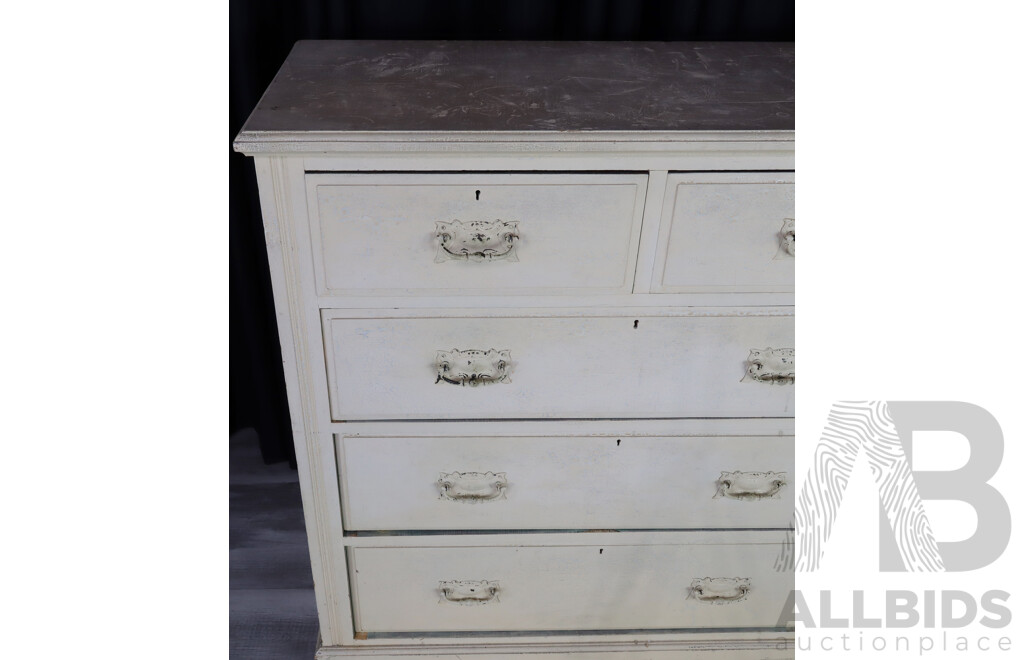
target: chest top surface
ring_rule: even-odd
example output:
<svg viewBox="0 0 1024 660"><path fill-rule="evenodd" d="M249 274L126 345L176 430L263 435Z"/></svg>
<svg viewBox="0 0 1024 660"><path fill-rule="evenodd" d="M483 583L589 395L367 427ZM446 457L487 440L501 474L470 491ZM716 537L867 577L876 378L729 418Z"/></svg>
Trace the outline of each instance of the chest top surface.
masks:
<svg viewBox="0 0 1024 660"><path fill-rule="evenodd" d="M457 132L792 131L794 127L794 45L790 43L715 42L509 42L348 41L302 41L297 43L243 128L240 140L298 132Z"/></svg>

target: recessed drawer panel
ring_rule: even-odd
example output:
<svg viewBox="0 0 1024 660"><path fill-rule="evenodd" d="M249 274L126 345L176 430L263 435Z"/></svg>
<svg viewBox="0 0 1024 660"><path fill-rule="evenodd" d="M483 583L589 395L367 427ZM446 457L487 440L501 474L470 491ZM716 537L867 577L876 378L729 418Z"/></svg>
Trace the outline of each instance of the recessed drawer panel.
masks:
<svg viewBox="0 0 1024 660"><path fill-rule="evenodd" d="M565 631L743 628L776 628L789 591L793 588L793 573L775 570L783 549L783 536L777 533L747 533L742 542L686 545L587 545L565 546L354 548L351 553L356 630L360 632Z"/></svg>
<svg viewBox="0 0 1024 660"><path fill-rule="evenodd" d="M793 436L715 437L545 436L381 437L370 435L337 437L338 462L341 472L345 529L351 530L627 529L671 529L786 528L792 525L793 499Z"/></svg>
<svg viewBox="0 0 1024 660"><path fill-rule="evenodd" d="M674 174L669 177L651 292L662 293L709 292L792 292L794 288L795 232L793 175L789 173L724 173L720 174Z"/></svg>
<svg viewBox="0 0 1024 660"><path fill-rule="evenodd" d="M331 408L334 420L405 419L511 419L697 417L789 417L793 414L795 366L793 320L788 308L741 309L711 308L604 310L591 308L572 313L549 310L440 310L447 318L434 318L429 310L327 310L323 311Z"/></svg>
<svg viewBox="0 0 1024 660"><path fill-rule="evenodd" d="M606 293L631 292L646 188L647 175L497 174L309 174L307 180L313 249L318 292L326 296L356 295Z"/></svg>

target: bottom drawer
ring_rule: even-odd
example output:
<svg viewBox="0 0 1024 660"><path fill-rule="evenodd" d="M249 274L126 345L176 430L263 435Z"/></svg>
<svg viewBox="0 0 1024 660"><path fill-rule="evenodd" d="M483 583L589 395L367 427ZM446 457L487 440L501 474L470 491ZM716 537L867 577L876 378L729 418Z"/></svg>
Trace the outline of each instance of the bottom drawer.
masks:
<svg viewBox="0 0 1024 660"><path fill-rule="evenodd" d="M505 631L597 631L713 629L720 628L775 629L793 582L793 572L776 570L785 538L782 533L746 533L743 542L648 545L603 545L488 547L355 547L350 552L356 631L369 633Z"/></svg>

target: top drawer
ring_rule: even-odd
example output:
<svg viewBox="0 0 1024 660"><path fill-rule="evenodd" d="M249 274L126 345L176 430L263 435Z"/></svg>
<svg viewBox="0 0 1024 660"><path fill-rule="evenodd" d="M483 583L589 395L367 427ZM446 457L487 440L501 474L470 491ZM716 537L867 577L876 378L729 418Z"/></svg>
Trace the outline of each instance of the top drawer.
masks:
<svg viewBox="0 0 1024 660"><path fill-rule="evenodd" d="M318 294L325 296L354 295L630 293L632 285L648 176L637 174L308 174L306 178Z"/></svg>
<svg viewBox="0 0 1024 660"><path fill-rule="evenodd" d="M759 173L680 173L669 175L651 291L657 293L724 292L766 292L789 293L794 291L794 268L795 238L793 173L763 172Z"/></svg>

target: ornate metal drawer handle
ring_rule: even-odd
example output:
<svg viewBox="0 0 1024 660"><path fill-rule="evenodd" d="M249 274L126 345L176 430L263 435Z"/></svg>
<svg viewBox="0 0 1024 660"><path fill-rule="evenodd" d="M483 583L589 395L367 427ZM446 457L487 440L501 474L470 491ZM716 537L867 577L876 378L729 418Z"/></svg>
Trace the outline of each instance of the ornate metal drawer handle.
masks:
<svg viewBox="0 0 1024 660"><path fill-rule="evenodd" d="M745 500L754 500L774 498L787 482L786 474L782 472L748 472L737 471L733 472L722 472L720 477L717 481L718 488L714 498L723 497Z"/></svg>
<svg viewBox="0 0 1024 660"><path fill-rule="evenodd" d="M748 380L771 383L790 384L795 382L795 348L766 349L751 349L747 361L748 365L747 372L742 380Z"/></svg>
<svg viewBox="0 0 1024 660"><path fill-rule="evenodd" d="M795 219L791 218L786 218L780 231L780 249L791 256L795 257Z"/></svg>
<svg viewBox="0 0 1024 660"><path fill-rule="evenodd" d="M481 605L498 601L499 583L495 581L477 580L452 580L439 582L439 589L444 599L449 602L465 605Z"/></svg>
<svg viewBox="0 0 1024 660"><path fill-rule="evenodd" d="M749 578L704 577L694 579L691 583L689 590L689 596L703 602L714 604L725 604L738 602L746 599L751 587Z"/></svg>
<svg viewBox="0 0 1024 660"><path fill-rule="evenodd" d="M453 349L449 351L437 351L436 357L437 379L434 384L442 381L453 384L474 386L489 383L511 383L509 376L511 364L510 350L465 350Z"/></svg>
<svg viewBox="0 0 1024 660"><path fill-rule="evenodd" d="M450 473L441 473L438 483L442 499L471 502L479 502L505 498L508 483L505 473L481 472L454 472Z"/></svg>
<svg viewBox="0 0 1024 660"><path fill-rule="evenodd" d="M496 220L492 221L471 221L464 223L457 219L447 222L437 222L435 234L439 242L438 251L434 261L439 263L449 260L468 260L472 261L499 260L519 261L516 252L516 242L519 237L517 226L519 221Z"/></svg>

